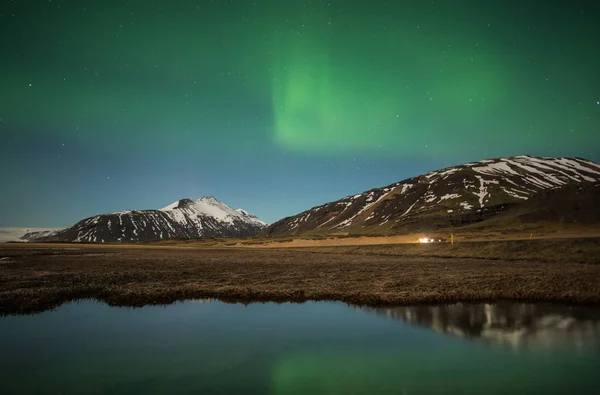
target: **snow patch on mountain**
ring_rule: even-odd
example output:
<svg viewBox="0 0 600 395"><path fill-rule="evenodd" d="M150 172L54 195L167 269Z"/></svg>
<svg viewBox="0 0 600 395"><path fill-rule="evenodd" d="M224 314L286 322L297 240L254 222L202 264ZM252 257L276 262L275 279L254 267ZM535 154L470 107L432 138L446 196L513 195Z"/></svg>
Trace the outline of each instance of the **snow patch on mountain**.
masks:
<svg viewBox="0 0 600 395"><path fill-rule="evenodd" d="M465 210L470 210L474 207L472 205L467 202L460 202L459 205Z"/></svg>
<svg viewBox="0 0 600 395"><path fill-rule="evenodd" d="M372 201L373 196L373 192L370 193L368 198L367 200L367 204L353 216L343 221L339 224L331 228L331 229L336 228L342 228L347 226L351 224L353 220L372 206L376 204L391 193L391 192L388 188L388 192L381 195L376 201Z"/></svg>
<svg viewBox="0 0 600 395"><path fill-rule="evenodd" d="M450 193L452 194L447 194L441 197L440 198L440 202L446 200L460 198L461 196L460 194L454 193Z"/></svg>
<svg viewBox="0 0 600 395"><path fill-rule="evenodd" d="M406 216L413 208L418 202L419 201L415 201L400 217L400 218Z"/></svg>

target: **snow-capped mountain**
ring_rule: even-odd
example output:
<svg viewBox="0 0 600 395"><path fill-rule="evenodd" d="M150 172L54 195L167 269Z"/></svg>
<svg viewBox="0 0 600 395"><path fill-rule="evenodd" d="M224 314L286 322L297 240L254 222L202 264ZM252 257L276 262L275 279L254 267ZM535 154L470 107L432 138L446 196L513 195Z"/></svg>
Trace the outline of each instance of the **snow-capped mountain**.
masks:
<svg viewBox="0 0 600 395"><path fill-rule="evenodd" d="M270 235L289 235L307 232L318 233L354 232L358 233L381 232L397 233L417 231L428 231L466 225L486 220L554 191L579 185L593 188L592 193L597 195L600 188L596 188L600 180L600 164L578 158L550 158L527 156L518 156L507 158L491 159L443 169L412 178L384 187L371 190L318 206L294 216L283 219L269 226L266 233ZM579 194L577 190L573 189L573 194Z"/></svg>
<svg viewBox="0 0 600 395"><path fill-rule="evenodd" d="M0 230L0 243L7 242L28 241L29 237L37 237L50 235L60 230L61 229L47 228L22 228L6 227L2 227Z"/></svg>
<svg viewBox="0 0 600 395"><path fill-rule="evenodd" d="M55 235L63 229L51 229L49 230L34 230L26 232L26 233L19 238L19 241L31 241L44 237L50 237L54 235Z"/></svg>
<svg viewBox="0 0 600 395"><path fill-rule="evenodd" d="M211 196L201 198L197 200L182 199L158 210L132 210L98 215L84 219L71 227L49 236L44 236L28 240L39 242L49 241L105 243L110 242L118 242L215 237L240 237L256 235L268 225L255 216L243 210L235 210Z"/></svg>

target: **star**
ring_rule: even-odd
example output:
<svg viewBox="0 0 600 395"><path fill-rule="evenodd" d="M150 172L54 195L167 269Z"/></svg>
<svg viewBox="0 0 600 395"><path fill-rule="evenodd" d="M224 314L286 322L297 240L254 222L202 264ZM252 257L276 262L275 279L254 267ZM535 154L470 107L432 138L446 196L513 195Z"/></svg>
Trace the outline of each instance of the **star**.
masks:
<svg viewBox="0 0 600 395"><path fill-rule="evenodd" d="M591 83L600 67L600 57L594 56L600 27L591 16L580 18L566 8L535 2L535 8L524 7L521 1L483 2L456 1L449 7L413 2L267 2L259 12L257 0L222 2L154 2L142 12L124 4L96 11L92 18L79 0L45 0L37 4L11 1L21 5L13 11L3 11L2 28L12 38L0 61L0 73L7 80L0 92L0 155L15 171L2 173L4 186L25 176L38 193L19 196L0 193L0 224L43 218L61 223L79 220L77 212L99 213L145 194L141 187L149 181L161 191L148 202L150 208L174 200L195 186L189 168L203 169L215 163L224 164L202 173L203 181L217 189L234 181L272 222L317 202L349 192L353 184L367 188L417 175L436 164L467 163L473 160L527 153L543 156L590 156L584 151L600 145L596 119L600 116L600 91ZM83 200L77 210L44 214L30 210L10 210L12 199L25 208L40 193L66 193L86 174L85 192L101 198ZM282 182L288 187L288 196L298 195L312 183L329 185L327 190L270 207L263 192ZM113 181L101 172L114 170L120 180L140 180L123 194L114 194L102 180ZM78 176L65 178L65 186L54 190L43 178L65 169L74 169ZM216 45L203 45L204 40L235 17L236 22ZM347 175L334 180L338 166L354 165L357 180ZM36 169L40 150L51 158L43 170ZM122 170L105 164L114 160L132 163ZM594 10L593 2L578 2L588 15ZM138 45L140 37L160 37L149 45ZM556 31L556 26L565 26L577 19L578 28ZM60 53L45 67L38 59ZM41 86L30 93L20 87L33 87L32 78ZM543 62L559 52L566 54L552 62ZM72 21L85 21L84 29L75 28ZM270 166L282 160L286 171ZM229 171L239 167L247 178ZM222 196L223 200L236 202L237 197ZM549 16L534 19L529 12ZM530 128L528 120L539 120Z"/></svg>

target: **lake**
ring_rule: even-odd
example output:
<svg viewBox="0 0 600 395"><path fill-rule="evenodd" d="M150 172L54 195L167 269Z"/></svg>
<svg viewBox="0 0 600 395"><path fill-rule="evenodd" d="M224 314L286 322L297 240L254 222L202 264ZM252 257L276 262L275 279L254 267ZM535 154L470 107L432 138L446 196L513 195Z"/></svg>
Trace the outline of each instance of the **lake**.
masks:
<svg viewBox="0 0 600 395"><path fill-rule="evenodd" d="M216 301L198 300L169 305L138 308L116 308L94 301L73 302L39 315L0 317L0 394L235 394L424 394L433 393L456 394L600 394L600 309L593 308L527 304L464 304L386 308L353 307L340 302L312 302L301 304L228 304Z"/></svg>

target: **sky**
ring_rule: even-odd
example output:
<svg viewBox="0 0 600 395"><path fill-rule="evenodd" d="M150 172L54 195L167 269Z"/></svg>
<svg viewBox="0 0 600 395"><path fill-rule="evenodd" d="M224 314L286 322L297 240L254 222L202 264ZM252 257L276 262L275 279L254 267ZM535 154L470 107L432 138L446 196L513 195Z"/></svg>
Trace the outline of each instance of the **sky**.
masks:
<svg viewBox="0 0 600 395"><path fill-rule="evenodd" d="M576 156L600 162L600 3L592 1L487 0L370 0L281 1L203 0L7 0L0 3L0 227L65 227L91 215L128 209L160 208L184 197L212 196L235 208L241 207L270 222L342 197L392 183L439 168L489 158L518 155Z"/></svg>

